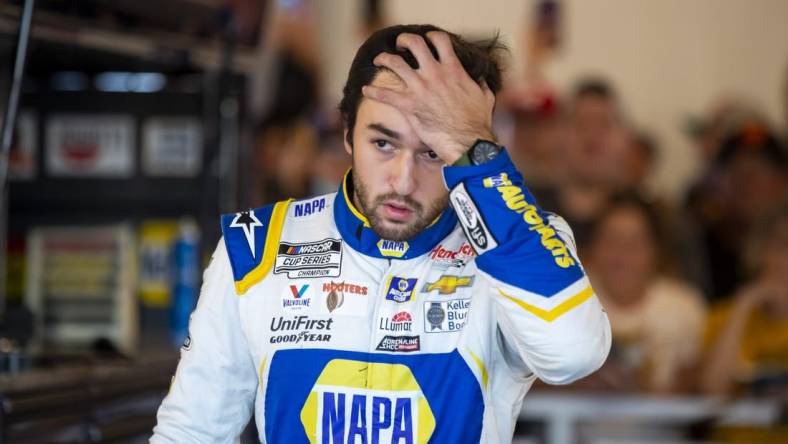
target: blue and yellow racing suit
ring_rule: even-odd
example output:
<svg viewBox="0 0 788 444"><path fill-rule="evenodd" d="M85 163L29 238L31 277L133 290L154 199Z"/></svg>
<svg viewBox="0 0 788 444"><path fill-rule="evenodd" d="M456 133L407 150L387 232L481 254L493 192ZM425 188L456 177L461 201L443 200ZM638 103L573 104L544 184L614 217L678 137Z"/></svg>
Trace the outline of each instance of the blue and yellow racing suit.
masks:
<svg viewBox="0 0 788 444"><path fill-rule="evenodd" d="M562 219L539 209L505 151L494 160L481 166L444 167L443 173L451 204L429 227L405 243L380 239L351 201L352 185L349 173L337 193L295 202L289 201L222 217L223 236L205 273L202 292L170 391L160 408L152 442L234 442L253 414L262 443L509 443L524 398L536 377L550 384L567 384L598 369L607 356L611 338L608 320L578 260L570 229Z"/></svg>

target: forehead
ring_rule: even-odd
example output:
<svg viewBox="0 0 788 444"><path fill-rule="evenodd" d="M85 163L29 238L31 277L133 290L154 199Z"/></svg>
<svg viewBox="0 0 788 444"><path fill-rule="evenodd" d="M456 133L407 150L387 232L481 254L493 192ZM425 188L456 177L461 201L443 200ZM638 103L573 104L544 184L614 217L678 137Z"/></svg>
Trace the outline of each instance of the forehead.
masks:
<svg viewBox="0 0 788 444"><path fill-rule="evenodd" d="M368 125L373 123L382 125L403 135L406 142L415 143L419 143L411 126L408 122L404 114L394 107L381 102L362 97L357 113L356 124L356 130L363 131ZM391 89L398 92L404 91L406 86L402 80L395 74L390 71L385 70L381 70L372 81L371 85L378 87Z"/></svg>
<svg viewBox="0 0 788 444"><path fill-rule="evenodd" d="M602 96L592 95L577 98L574 104L574 115L597 113L611 114L614 110L614 105L611 99Z"/></svg>

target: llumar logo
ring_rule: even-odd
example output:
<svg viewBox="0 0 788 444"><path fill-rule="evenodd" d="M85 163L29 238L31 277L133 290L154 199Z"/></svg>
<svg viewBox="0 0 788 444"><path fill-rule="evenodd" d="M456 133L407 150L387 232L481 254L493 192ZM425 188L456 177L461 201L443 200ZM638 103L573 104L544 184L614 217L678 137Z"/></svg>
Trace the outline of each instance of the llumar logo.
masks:
<svg viewBox="0 0 788 444"><path fill-rule="evenodd" d="M544 220L539 214L535 206L526 202L522 188L513 184L504 173L496 176L486 178L482 181L486 188L490 188L494 187L500 194L508 208L522 215L523 219L529 226L529 230L537 232L541 237L541 244L554 256L554 260L557 265L562 268L567 268L575 265L575 262L563 241L559 239L554 229L545 224Z"/></svg>
<svg viewBox="0 0 788 444"><path fill-rule="evenodd" d="M337 443L427 443L435 430L435 418L430 406L411 370L403 364L371 363L341 359L334 359L325 366L303 405L300 415L300 419L310 443L332 444Z"/></svg>

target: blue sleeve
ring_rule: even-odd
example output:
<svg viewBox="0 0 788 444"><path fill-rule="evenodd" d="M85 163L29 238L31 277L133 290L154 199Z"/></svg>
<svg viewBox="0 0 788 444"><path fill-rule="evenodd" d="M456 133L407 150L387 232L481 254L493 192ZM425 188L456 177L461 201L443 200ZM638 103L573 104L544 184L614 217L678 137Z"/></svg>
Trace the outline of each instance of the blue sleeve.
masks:
<svg viewBox="0 0 788 444"><path fill-rule="evenodd" d="M579 262L555 226L551 225L549 215L539 208L534 198L524 184L522 175L517 171L505 149L491 162L477 166L446 166L443 171L445 182L450 191L450 201L471 244L479 255L476 261L478 268L500 281L521 289L548 297L554 295L585 276Z"/></svg>

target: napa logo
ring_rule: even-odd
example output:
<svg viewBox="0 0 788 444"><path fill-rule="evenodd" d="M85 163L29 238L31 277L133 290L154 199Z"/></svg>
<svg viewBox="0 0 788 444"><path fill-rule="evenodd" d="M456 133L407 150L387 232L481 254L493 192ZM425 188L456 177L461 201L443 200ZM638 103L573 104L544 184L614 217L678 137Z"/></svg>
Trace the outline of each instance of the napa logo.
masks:
<svg viewBox="0 0 788 444"><path fill-rule="evenodd" d="M485 178L482 185L486 188L495 188L508 208L521 215L530 230L540 234L542 246L551 253L556 264L562 268L568 268L577 264L563 241L559 239L554 229L549 226L542 217L535 206L527 202L522 188L513 184L505 173Z"/></svg>
<svg viewBox="0 0 788 444"><path fill-rule="evenodd" d="M326 199L323 197L314 200L298 203L293 203L294 213L294 217L300 217L307 216L318 213L324 210L326 205Z"/></svg>
<svg viewBox="0 0 788 444"><path fill-rule="evenodd" d="M378 241L377 246L379 250L384 257L392 257L399 258L403 256L407 252L409 248L409 244L407 242L403 242L393 241L382 239Z"/></svg>
<svg viewBox="0 0 788 444"><path fill-rule="evenodd" d="M311 444L357 443L409 443L416 444L427 443L435 429L435 418L428 402L410 369L403 364L373 363L335 358L327 364L318 378L305 402L300 414L301 422Z"/></svg>
<svg viewBox="0 0 788 444"><path fill-rule="evenodd" d="M511 186L512 184L508 177L508 173L501 173L494 176L488 177L483 179L483 186L486 188L496 188L500 186Z"/></svg>

